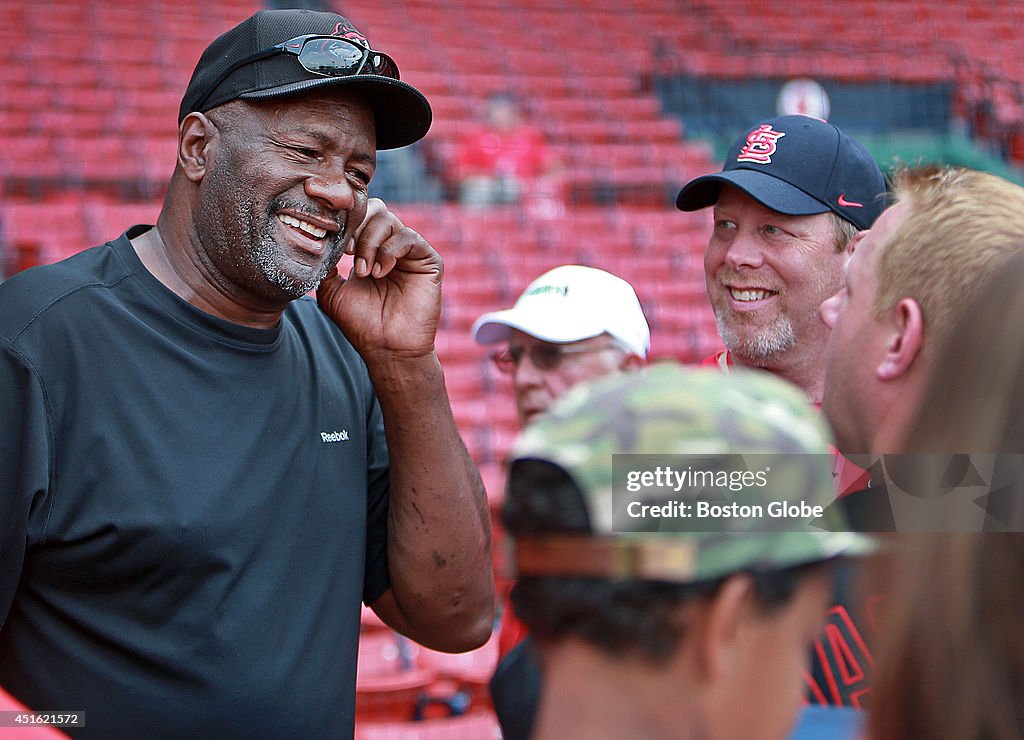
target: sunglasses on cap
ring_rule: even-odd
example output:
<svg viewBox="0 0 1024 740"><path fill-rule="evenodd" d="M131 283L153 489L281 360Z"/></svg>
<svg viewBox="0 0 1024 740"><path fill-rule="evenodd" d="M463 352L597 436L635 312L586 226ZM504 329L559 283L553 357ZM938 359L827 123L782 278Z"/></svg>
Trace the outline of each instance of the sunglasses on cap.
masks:
<svg viewBox="0 0 1024 740"><path fill-rule="evenodd" d="M570 355L602 352L612 350L621 350L614 344L599 346L565 347L548 344L538 344L527 348L520 346L512 346L492 353L491 358L498 370L505 374L512 374L525 356L529 356L530 362L537 369L544 372L556 370L561 364L565 356Z"/></svg>
<svg viewBox="0 0 1024 740"><path fill-rule="evenodd" d="M353 40L336 36L308 34L293 38L237 61L220 74L208 88L208 92L195 106L195 110L201 110L203 105L226 78L239 68L272 56L283 53L296 55L300 64L310 73L328 77L342 77L369 74L387 77L397 80L401 78L397 65L388 55L371 49Z"/></svg>

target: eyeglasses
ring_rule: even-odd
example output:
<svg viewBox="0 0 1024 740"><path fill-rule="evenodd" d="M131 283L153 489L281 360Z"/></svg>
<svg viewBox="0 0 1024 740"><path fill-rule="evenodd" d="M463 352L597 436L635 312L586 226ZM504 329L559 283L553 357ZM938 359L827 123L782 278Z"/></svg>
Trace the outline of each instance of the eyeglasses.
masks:
<svg viewBox="0 0 1024 740"><path fill-rule="evenodd" d="M281 53L294 54L305 69L314 74L331 77L341 77L368 74L383 76L398 80L400 76L397 64L388 55L371 49L351 39L335 36L307 34L286 41L235 62L219 75L209 87L205 96L194 106L198 111L224 80L235 71L244 66Z"/></svg>
<svg viewBox="0 0 1024 740"><path fill-rule="evenodd" d="M549 344L538 344L530 347L512 346L492 353L491 358L500 372L507 374L513 373L520 363L524 356L529 356L530 361L536 369L547 372L557 369L565 356L570 355L601 352L619 349L615 345L593 346L567 347Z"/></svg>

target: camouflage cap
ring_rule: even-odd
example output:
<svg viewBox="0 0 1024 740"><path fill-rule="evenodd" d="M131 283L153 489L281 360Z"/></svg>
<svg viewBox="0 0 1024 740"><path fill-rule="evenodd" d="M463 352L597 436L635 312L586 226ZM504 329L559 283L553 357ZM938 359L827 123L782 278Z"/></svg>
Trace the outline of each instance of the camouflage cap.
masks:
<svg viewBox="0 0 1024 740"><path fill-rule="evenodd" d="M516 476L518 461L539 460L553 463L567 473L583 496L592 535L550 533L517 538L515 558L519 575L552 575L690 582L714 580L741 570L774 570L872 550L872 540L849 531L840 507L829 508L835 497L828 431L819 414L797 388L764 371L741 371L728 376L707 368L686 368L667 362L636 372L620 374L576 387L525 430L513 450L510 478ZM722 519L720 527L681 518L640 522L625 515L624 508L638 498L624 489L625 475L657 455L662 461L676 455L695 456L709 468L734 466L753 456L772 456L771 473L760 486L753 481L728 496L765 510L770 503L785 499L821 508L824 514L802 520L761 515ZM657 506L681 495L670 487L645 490L643 503Z"/></svg>

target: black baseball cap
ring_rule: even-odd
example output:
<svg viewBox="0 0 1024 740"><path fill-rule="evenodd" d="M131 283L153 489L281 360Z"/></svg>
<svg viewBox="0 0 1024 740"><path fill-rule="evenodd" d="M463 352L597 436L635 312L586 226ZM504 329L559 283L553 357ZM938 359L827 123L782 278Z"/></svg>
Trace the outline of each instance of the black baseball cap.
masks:
<svg viewBox="0 0 1024 740"><path fill-rule="evenodd" d="M862 230L869 228L885 208L885 184L881 171L871 154L858 142L833 124L804 115L787 115L766 120L752 127L732 145L721 172L696 178L683 187L676 200L677 207L684 211L694 211L717 203L722 183L727 183L741 190L768 208L787 215L808 215L832 211Z"/></svg>
<svg viewBox="0 0 1024 740"><path fill-rule="evenodd" d="M408 145L422 138L428 131L432 118L430 104L422 93L407 83L382 75L321 76L307 71L293 54L277 54L240 66L218 84L217 79L232 65L253 55L296 37L311 34L344 37L370 49L369 41L344 17L335 13L294 9L290 10L261 10L215 39L202 54L183 97L179 112L179 123L191 112L204 112L235 99L256 100L267 99L329 86L349 86L364 97L374 112L378 150L391 149Z"/></svg>

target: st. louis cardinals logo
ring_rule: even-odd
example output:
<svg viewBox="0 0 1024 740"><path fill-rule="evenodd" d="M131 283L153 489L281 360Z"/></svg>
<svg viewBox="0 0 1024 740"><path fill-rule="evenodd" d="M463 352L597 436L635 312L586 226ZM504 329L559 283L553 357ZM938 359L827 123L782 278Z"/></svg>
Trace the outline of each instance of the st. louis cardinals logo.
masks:
<svg viewBox="0 0 1024 740"><path fill-rule="evenodd" d="M355 41L368 48L369 48L368 40L356 29L350 24L346 22L338 22L330 35L337 36Z"/></svg>
<svg viewBox="0 0 1024 740"><path fill-rule="evenodd" d="M737 156L737 162L749 162L759 164L771 164L771 155L776 153L778 139L785 136L784 132L774 131L771 124L763 124L746 136L746 142Z"/></svg>

